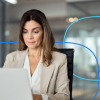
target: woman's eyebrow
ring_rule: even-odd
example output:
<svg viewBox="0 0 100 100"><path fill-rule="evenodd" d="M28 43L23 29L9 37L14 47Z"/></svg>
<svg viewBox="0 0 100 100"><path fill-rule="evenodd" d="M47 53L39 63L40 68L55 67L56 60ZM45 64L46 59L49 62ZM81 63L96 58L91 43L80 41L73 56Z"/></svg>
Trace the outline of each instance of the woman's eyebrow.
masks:
<svg viewBox="0 0 100 100"><path fill-rule="evenodd" d="M31 30L33 30L37 28L38 28L40 27L36 27Z"/></svg>
<svg viewBox="0 0 100 100"><path fill-rule="evenodd" d="M38 27L36 27L31 30L33 30L37 28L41 29ZM23 30L28 30L24 28L23 28Z"/></svg>

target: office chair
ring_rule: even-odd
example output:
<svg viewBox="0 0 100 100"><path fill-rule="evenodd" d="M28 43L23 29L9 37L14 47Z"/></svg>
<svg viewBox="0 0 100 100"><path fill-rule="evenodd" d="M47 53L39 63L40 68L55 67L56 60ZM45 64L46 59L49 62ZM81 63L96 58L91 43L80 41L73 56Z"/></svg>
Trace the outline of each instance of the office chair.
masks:
<svg viewBox="0 0 100 100"><path fill-rule="evenodd" d="M62 53L63 53L67 55L67 60L68 64L67 62L68 75L69 81L70 79L69 86L70 96L70 100L73 100L72 95L72 90L73 76L73 63L74 53L74 49L57 49Z"/></svg>

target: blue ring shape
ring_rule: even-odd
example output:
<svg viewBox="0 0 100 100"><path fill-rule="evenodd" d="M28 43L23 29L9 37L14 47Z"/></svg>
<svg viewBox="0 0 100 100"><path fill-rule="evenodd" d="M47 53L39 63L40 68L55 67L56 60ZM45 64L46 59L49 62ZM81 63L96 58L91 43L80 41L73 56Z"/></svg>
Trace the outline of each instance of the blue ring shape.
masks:
<svg viewBox="0 0 100 100"><path fill-rule="evenodd" d="M98 61L95 55L92 51L93 50L91 50L85 46L81 44L69 42L66 42L69 43L80 45L86 48L91 51L95 58L97 63L98 71L98 84L96 93L93 99L94 100L95 99L98 92L99 86L99 66ZM66 43L65 41L65 37L68 30L74 23L80 20L86 19L89 18L100 18L100 16L87 16L89 17L84 17L77 20L70 24L66 30L64 35L63 44L63 49L64 47L64 43ZM77 78L84 79L82 78L81 78L78 76L74 74L73 74L75 77L79 77Z"/></svg>

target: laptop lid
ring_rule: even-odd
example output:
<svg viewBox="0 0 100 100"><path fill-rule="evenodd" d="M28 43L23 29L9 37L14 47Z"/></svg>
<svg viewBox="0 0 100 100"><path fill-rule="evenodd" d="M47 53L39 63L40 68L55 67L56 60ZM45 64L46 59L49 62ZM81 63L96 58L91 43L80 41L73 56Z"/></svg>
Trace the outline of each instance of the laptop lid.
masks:
<svg viewBox="0 0 100 100"><path fill-rule="evenodd" d="M0 100L33 100L31 89L29 82L29 80L28 76L27 71L26 69L16 68L0 68Z"/></svg>

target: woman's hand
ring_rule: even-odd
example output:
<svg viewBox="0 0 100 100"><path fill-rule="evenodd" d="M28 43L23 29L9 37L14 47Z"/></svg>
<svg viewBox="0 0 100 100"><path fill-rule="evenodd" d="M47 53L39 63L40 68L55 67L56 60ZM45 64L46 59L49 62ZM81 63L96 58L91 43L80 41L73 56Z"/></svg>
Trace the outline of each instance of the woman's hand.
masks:
<svg viewBox="0 0 100 100"><path fill-rule="evenodd" d="M42 100L42 95L35 94L31 95L33 96L33 100Z"/></svg>

